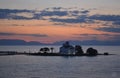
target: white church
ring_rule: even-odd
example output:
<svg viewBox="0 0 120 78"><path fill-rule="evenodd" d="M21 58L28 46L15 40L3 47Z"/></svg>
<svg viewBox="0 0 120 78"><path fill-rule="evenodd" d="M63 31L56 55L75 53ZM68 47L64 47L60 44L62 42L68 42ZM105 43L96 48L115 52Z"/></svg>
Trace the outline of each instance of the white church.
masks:
<svg viewBox="0 0 120 78"><path fill-rule="evenodd" d="M60 46L60 52L58 53L63 54L75 54L75 49L72 45L71 46L67 40L62 46L61 48Z"/></svg>

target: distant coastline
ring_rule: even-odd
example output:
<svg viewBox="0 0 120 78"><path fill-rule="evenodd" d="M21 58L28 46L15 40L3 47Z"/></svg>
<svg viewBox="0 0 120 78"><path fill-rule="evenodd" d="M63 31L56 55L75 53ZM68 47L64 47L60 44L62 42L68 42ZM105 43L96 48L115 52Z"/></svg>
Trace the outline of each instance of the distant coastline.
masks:
<svg viewBox="0 0 120 78"><path fill-rule="evenodd" d="M28 42L24 40L14 39L0 39L0 46L8 46L21 45L60 45L64 43L66 41L53 42L55 43L50 44L46 44L41 42L33 41ZM100 41L94 40L80 41L76 41L68 40L70 41L72 45L80 44L81 45L91 45L104 46L102 45L107 46L120 46L120 41Z"/></svg>

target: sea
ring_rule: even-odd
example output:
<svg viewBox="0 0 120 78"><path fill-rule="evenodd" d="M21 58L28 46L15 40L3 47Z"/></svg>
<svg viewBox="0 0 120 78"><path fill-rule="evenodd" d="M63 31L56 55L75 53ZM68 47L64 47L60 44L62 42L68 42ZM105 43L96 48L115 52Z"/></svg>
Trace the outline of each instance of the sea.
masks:
<svg viewBox="0 0 120 78"><path fill-rule="evenodd" d="M107 53L111 54L116 54L114 55L110 55L106 56L102 55L96 56L59 56L37 56L19 55L12 55L0 56L0 78L119 78L120 76L120 46L81 46L85 53L87 49L87 48L92 47L98 50L99 53L109 52ZM54 52L59 52L59 50L60 46L46 45L42 46L0 46L0 51L8 51L27 52L38 52L40 48L45 47L49 47L49 48L53 47L54 48Z"/></svg>

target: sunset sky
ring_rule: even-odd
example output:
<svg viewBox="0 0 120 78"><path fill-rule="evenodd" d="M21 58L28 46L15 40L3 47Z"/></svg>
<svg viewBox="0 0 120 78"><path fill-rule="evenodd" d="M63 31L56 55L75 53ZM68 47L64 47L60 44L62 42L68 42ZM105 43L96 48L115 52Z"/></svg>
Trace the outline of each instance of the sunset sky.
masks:
<svg viewBox="0 0 120 78"><path fill-rule="evenodd" d="M53 43L53 42L70 40L77 41L91 40L106 41L119 41L120 39L120 0L0 0L0 39L18 39L28 41L36 41L44 43Z"/></svg>

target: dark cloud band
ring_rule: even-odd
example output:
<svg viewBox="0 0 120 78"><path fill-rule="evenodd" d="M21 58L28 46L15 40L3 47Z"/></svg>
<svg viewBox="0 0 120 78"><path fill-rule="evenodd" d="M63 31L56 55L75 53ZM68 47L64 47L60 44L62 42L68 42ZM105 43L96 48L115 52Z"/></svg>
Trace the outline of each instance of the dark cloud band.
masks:
<svg viewBox="0 0 120 78"><path fill-rule="evenodd" d="M47 8L40 11L30 10L25 10L9 9L0 9L0 19L7 19L22 20L29 20L33 19L40 20L48 20L54 23L63 23L61 24L65 23L64 24L68 23L73 24L78 23L76 24L81 23L94 24L94 23L96 24L95 20L96 22L96 20L101 21L108 22L106 23L112 22L112 25L108 25L107 27L100 27L96 28L96 30L110 32L120 33L120 15L106 15L102 14L104 15L97 14L93 15L89 15L89 12L93 11L89 9L90 10L81 9L83 10L78 9L80 10L76 10L76 8L71 10L72 9L59 7L54 7L52 8ZM22 16L22 14L20 15L17 14L19 13L29 13L33 16L32 17ZM104 26L106 25L101 24ZM65 18L60 18L63 17ZM32 35L35 36L37 35ZM37 36L39 36L38 34ZM47 17L49 18L46 18Z"/></svg>
<svg viewBox="0 0 120 78"><path fill-rule="evenodd" d="M0 32L0 35L3 36L15 36L13 35L18 36L28 36L41 37L48 37L48 35L42 34L23 34L11 33L6 33Z"/></svg>

